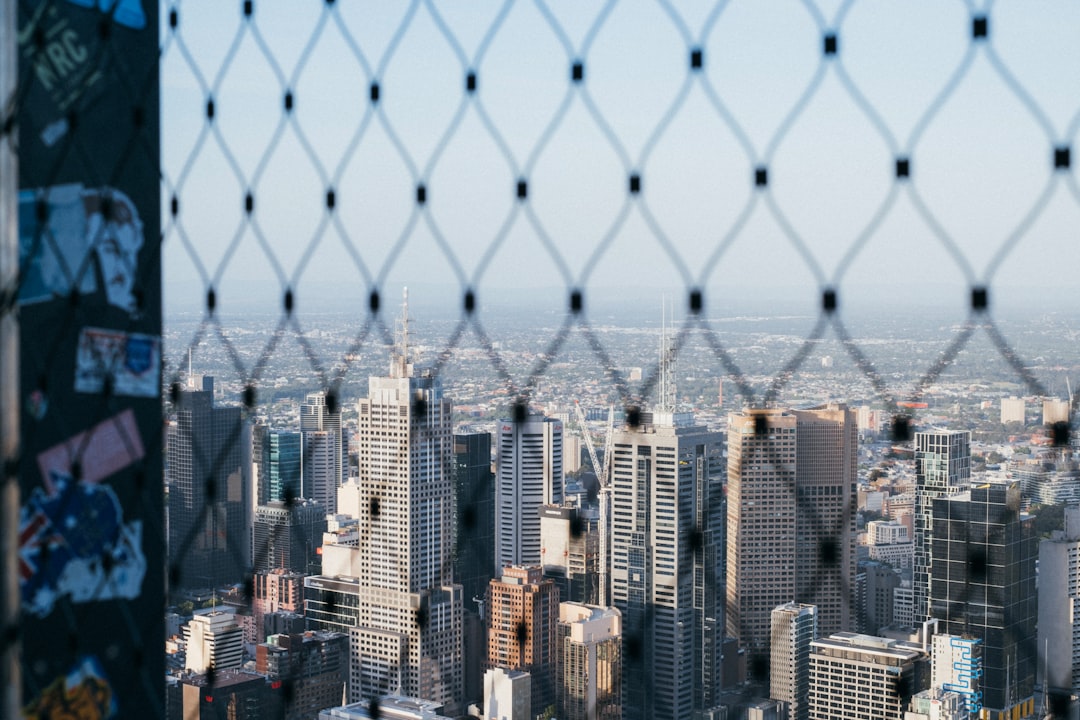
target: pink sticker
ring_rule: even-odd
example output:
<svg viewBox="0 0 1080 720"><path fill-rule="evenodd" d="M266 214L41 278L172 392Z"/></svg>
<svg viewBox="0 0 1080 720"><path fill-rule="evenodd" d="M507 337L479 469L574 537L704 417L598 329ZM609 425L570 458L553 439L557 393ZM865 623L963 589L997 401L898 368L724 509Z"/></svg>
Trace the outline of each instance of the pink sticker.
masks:
<svg viewBox="0 0 1080 720"><path fill-rule="evenodd" d="M72 463L78 462L81 470L79 480L89 483L96 483L136 462L144 457L145 452L132 409L127 409L119 414L40 453L37 458L44 486L51 495L55 490L52 479L54 475L72 476Z"/></svg>

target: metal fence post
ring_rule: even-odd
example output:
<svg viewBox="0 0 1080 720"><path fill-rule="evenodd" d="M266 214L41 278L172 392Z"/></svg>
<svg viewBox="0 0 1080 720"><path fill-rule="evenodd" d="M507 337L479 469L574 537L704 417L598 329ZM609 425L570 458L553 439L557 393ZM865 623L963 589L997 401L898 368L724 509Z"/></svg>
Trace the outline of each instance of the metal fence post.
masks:
<svg viewBox="0 0 1080 720"><path fill-rule="evenodd" d="M20 600L17 569L17 550L19 507L19 487L16 469L19 446L19 419L18 405L19 383L19 342L16 297L19 258L18 251L17 202L18 184L15 109L17 75L17 8L15 0L0 0L0 559L0 694L0 716L12 718L19 716L21 705L20 641L17 630Z"/></svg>

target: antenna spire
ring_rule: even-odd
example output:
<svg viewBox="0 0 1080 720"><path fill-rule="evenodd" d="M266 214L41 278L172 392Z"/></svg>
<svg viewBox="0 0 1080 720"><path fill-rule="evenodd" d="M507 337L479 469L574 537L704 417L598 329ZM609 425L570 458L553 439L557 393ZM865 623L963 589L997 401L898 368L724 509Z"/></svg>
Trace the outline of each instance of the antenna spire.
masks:
<svg viewBox="0 0 1080 720"><path fill-rule="evenodd" d="M673 345L669 340L667 331L666 296L662 301L662 316L660 346L659 385L658 411L662 413L671 413L675 411L676 401L675 370L675 355Z"/></svg>
<svg viewBox="0 0 1080 720"><path fill-rule="evenodd" d="M394 378L412 377L412 368L409 358L409 324L408 301L408 290L405 286L403 293L402 313L397 322L398 329L396 346L392 353L390 367L390 376Z"/></svg>

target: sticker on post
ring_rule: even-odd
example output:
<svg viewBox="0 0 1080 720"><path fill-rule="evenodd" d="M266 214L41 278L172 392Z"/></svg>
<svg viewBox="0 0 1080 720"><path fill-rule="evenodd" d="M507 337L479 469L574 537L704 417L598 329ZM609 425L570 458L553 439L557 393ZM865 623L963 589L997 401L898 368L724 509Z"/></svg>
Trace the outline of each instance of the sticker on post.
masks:
<svg viewBox="0 0 1080 720"><path fill-rule="evenodd" d="M142 222L132 201L122 192L109 188L89 191L80 184L57 185L43 190L24 190L19 193L19 248L21 280L18 297L20 304L32 304L80 294L103 292L107 303L134 315L140 309L135 290L139 251L144 243Z"/></svg>
<svg viewBox="0 0 1080 720"><path fill-rule="evenodd" d="M93 656L82 657L68 674L57 677L23 708L23 717L28 718L91 718L97 720L106 720L116 716L118 709L114 691L99 660Z"/></svg>
<svg viewBox="0 0 1080 720"><path fill-rule="evenodd" d="M49 448L38 455L37 460L42 482L47 492L51 494L55 491L53 484L55 477L75 476L78 467L77 480L93 484L125 468L143 458L145 453L141 437L136 426L134 412L129 409L100 423L89 430L73 436L67 440Z"/></svg>
<svg viewBox="0 0 1080 720"><path fill-rule="evenodd" d="M66 596L75 603L139 597L147 563L142 550L142 520L124 522L123 509L113 487L100 481L140 460L146 454L135 424L134 413L129 409L37 455L43 486L34 489L21 509L19 521L18 570L23 611L42 618L51 613L58 599Z"/></svg>
<svg viewBox="0 0 1080 720"><path fill-rule="evenodd" d="M112 486L76 481L69 476L55 475L52 479L52 493L36 488L20 511L18 568L23 612L42 617L49 615L60 598L66 596L74 603L118 599L133 599L139 597L147 563L142 550L142 523L139 519L124 524L122 508Z"/></svg>
<svg viewBox="0 0 1080 720"><path fill-rule="evenodd" d="M82 393L102 393L109 384L113 395L155 398L160 394L160 337L98 328L88 327L81 330L76 357L75 390Z"/></svg>

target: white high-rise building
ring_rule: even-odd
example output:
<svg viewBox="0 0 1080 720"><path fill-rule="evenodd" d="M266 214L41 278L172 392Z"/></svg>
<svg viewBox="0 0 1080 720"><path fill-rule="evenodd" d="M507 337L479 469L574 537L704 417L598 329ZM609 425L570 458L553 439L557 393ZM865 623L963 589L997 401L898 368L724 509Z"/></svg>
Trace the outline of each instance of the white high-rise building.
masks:
<svg viewBox="0 0 1080 720"><path fill-rule="evenodd" d="M331 409L327 404L325 392L307 394L305 402L301 406L300 419L302 454L302 494L322 504L330 514L336 513L336 493L344 478L342 429L340 408Z"/></svg>
<svg viewBox="0 0 1080 720"><path fill-rule="evenodd" d="M722 435L702 426L674 424L673 412L652 413L662 424L646 424L616 432L613 442L611 473L612 497L610 575L612 604L621 612L624 632L623 718L670 718L674 720L690 717L696 711L708 711L720 704L720 663L723 634L723 552L724 520Z"/></svg>
<svg viewBox="0 0 1080 720"><path fill-rule="evenodd" d="M453 516L455 497L452 478L453 432L450 401L444 397L440 378L429 371L417 372L409 360L407 298L388 377L370 377L368 397L358 402L359 496L358 547L340 549L348 555L348 575L358 579L357 625L350 630L352 659L350 697L352 701L391 694L402 694L443 703L451 716L460 714L462 701L462 589L452 579Z"/></svg>
<svg viewBox="0 0 1080 720"><path fill-rule="evenodd" d="M187 647L185 669L202 674L212 667L216 672L228 668L239 668L242 662L243 644L243 631L238 624L234 613L218 611L195 615L183 629Z"/></svg>
<svg viewBox="0 0 1080 720"><path fill-rule="evenodd" d="M544 505L561 504L563 499L563 423L556 419L532 414L522 422L503 420L499 425L496 467L495 527L496 545L494 574L499 576L505 566L532 566L541 564L540 508Z"/></svg>
<svg viewBox="0 0 1080 720"><path fill-rule="evenodd" d="M1053 694L1064 695L1080 695L1080 506L1070 506L1065 509L1064 530L1055 532L1051 538L1041 541L1039 547L1038 612L1038 634L1037 649L1040 659L1038 666L1039 682Z"/></svg>
<svg viewBox="0 0 1080 720"><path fill-rule="evenodd" d="M792 720L806 720L808 716L809 666L810 647L817 634L817 606L792 602L775 608L772 612L770 679L770 698L788 703L788 717Z"/></svg>

